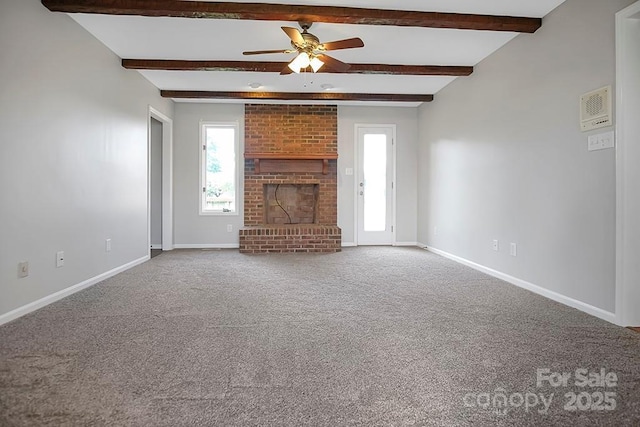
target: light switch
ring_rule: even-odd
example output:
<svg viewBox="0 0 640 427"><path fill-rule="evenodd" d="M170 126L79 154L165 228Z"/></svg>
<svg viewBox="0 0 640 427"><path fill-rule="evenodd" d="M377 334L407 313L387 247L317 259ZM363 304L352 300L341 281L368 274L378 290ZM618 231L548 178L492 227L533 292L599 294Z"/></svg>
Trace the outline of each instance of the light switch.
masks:
<svg viewBox="0 0 640 427"><path fill-rule="evenodd" d="M346 168L345 171L345 175L349 176L353 175L353 168Z"/></svg>
<svg viewBox="0 0 640 427"><path fill-rule="evenodd" d="M609 131L611 132L604 133L600 135L601 146L604 148L613 148L615 144L615 136L614 131Z"/></svg>
<svg viewBox="0 0 640 427"><path fill-rule="evenodd" d="M588 150L591 151L613 148L615 145L615 134L613 130L609 132L592 135L588 137Z"/></svg>

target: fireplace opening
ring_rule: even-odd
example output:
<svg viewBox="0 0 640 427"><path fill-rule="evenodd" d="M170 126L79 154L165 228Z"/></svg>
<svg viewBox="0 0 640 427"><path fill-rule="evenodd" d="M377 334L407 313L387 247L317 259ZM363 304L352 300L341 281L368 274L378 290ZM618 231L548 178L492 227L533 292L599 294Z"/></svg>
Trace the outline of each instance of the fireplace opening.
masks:
<svg viewBox="0 0 640 427"><path fill-rule="evenodd" d="M318 208L319 184L263 184L264 200L264 224L316 224L318 216Z"/></svg>

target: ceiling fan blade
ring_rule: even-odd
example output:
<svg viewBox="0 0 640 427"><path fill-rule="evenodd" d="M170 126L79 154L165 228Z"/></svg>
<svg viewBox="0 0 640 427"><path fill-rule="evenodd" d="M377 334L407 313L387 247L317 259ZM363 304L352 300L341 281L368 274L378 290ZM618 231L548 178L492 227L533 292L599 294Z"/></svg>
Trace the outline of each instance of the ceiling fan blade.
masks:
<svg viewBox="0 0 640 427"><path fill-rule="evenodd" d="M339 72L343 72L347 71L350 67L350 65L336 59L332 57L327 55L322 54L317 56L327 67L335 71Z"/></svg>
<svg viewBox="0 0 640 427"><path fill-rule="evenodd" d="M301 45L305 43L304 39L301 34L300 31L295 28L291 27L281 27L282 29L293 42L297 45Z"/></svg>
<svg viewBox="0 0 640 427"><path fill-rule="evenodd" d="M321 46L322 49L327 51L334 50L344 49L357 48L364 47L364 42L359 38L352 38L348 39L341 40L324 43Z"/></svg>
<svg viewBox="0 0 640 427"><path fill-rule="evenodd" d="M280 73L280 75L285 75L292 74L293 72L289 66L288 66L290 64L287 64L287 66L285 66Z"/></svg>
<svg viewBox="0 0 640 427"><path fill-rule="evenodd" d="M296 52L295 50L287 49L283 50L269 50L251 51L247 51L243 52L243 55L253 55L266 54L287 53L292 53Z"/></svg>

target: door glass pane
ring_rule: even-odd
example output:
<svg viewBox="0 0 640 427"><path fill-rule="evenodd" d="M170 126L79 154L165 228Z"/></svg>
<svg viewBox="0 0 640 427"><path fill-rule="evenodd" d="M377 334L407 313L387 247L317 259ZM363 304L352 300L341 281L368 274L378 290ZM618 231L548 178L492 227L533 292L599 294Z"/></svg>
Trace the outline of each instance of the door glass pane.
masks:
<svg viewBox="0 0 640 427"><path fill-rule="evenodd" d="M364 231L385 231L386 227L386 212L387 208L386 197L387 144L386 135L382 134L365 134L363 141L363 164L364 184L363 188L364 194L364 204L363 213Z"/></svg>

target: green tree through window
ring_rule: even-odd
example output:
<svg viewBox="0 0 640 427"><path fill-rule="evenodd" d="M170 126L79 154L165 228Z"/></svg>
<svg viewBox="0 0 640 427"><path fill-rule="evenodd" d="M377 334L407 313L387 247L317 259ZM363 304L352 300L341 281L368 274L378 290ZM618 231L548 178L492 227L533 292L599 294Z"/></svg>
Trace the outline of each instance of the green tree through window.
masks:
<svg viewBox="0 0 640 427"><path fill-rule="evenodd" d="M236 159L237 143L237 125L202 123L203 144L202 179L202 190L201 213L235 213L237 208L237 182L237 163Z"/></svg>

